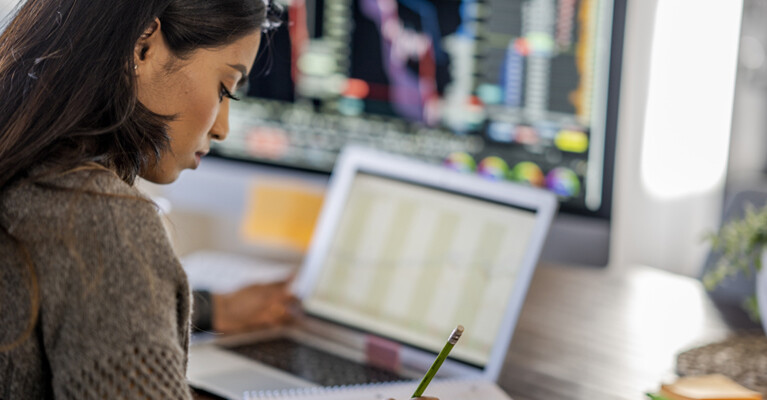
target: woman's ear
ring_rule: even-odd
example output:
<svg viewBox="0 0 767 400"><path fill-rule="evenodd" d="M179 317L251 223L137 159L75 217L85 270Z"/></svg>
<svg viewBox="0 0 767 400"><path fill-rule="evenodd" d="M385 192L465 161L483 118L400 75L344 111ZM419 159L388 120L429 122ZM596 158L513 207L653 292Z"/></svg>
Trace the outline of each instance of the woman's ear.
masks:
<svg viewBox="0 0 767 400"><path fill-rule="evenodd" d="M160 19L156 18L149 25L137 41L134 50L134 68L137 75L141 73L143 68L144 69L159 61L156 58L161 54L165 52L166 45L162 36Z"/></svg>

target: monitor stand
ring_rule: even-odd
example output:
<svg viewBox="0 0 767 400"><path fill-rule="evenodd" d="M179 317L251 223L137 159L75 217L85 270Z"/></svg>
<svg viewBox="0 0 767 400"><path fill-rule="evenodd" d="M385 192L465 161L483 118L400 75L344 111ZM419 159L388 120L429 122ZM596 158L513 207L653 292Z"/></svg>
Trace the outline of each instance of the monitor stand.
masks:
<svg viewBox="0 0 767 400"><path fill-rule="evenodd" d="M547 240L542 251L541 261L554 264L581 265L600 267L607 266L609 259L610 237L610 221L606 219L600 219L563 213L559 213L552 224Z"/></svg>

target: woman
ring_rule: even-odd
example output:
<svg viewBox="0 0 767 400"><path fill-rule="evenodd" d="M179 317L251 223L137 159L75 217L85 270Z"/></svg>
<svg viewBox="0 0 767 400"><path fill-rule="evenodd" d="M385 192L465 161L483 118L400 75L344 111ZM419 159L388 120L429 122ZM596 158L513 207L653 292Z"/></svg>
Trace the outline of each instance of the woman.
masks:
<svg viewBox="0 0 767 400"><path fill-rule="evenodd" d="M98 398L112 397L185 398L190 396L184 380L189 331L189 291L185 276L168 242L153 205L132 186L137 176L159 183L173 182L184 168L195 168L208 150L211 140L223 140L227 133L227 110L238 84L246 78L256 56L267 9L262 0L180 0L88 2L69 0L28 0L0 37L0 211L0 265L2 288L0 375L1 398Z"/></svg>
<svg viewBox="0 0 767 400"><path fill-rule="evenodd" d="M246 80L260 44L262 27L268 24L265 0L114 0L110 1L26 0L0 38L0 282L0 399L190 398L185 376L189 332L190 296L186 277L170 246L153 204L132 187L137 176L160 184L174 181L183 169L195 169L213 141L227 138L228 108L239 85Z"/></svg>

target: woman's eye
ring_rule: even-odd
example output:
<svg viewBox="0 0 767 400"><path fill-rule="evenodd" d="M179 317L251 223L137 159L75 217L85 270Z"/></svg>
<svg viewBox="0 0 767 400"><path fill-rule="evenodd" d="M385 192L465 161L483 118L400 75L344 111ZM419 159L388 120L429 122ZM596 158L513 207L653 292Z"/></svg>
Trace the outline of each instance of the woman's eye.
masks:
<svg viewBox="0 0 767 400"><path fill-rule="evenodd" d="M240 98L231 93L223 84L221 84L219 98L220 102L221 100L222 102L225 97L235 101L239 101L241 99Z"/></svg>

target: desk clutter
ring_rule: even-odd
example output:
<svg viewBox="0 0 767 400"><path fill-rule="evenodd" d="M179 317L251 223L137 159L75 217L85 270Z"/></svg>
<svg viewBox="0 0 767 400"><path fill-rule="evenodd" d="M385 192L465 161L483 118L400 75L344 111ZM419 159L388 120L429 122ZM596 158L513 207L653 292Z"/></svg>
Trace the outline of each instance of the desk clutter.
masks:
<svg viewBox="0 0 767 400"><path fill-rule="evenodd" d="M767 396L767 336L761 334L743 334L731 337L721 341L692 349L679 354L677 358L677 373L682 376L693 376L713 374L720 374L728 377L739 384L747 388L758 392L762 395Z"/></svg>
<svg viewBox="0 0 767 400"><path fill-rule="evenodd" d="M647 394L652 400L762 400L762 395L755 391L749 390L736 382L723 375L717 374L696 376L678 378L675 382L662 385L658 394Z"/></svg>

